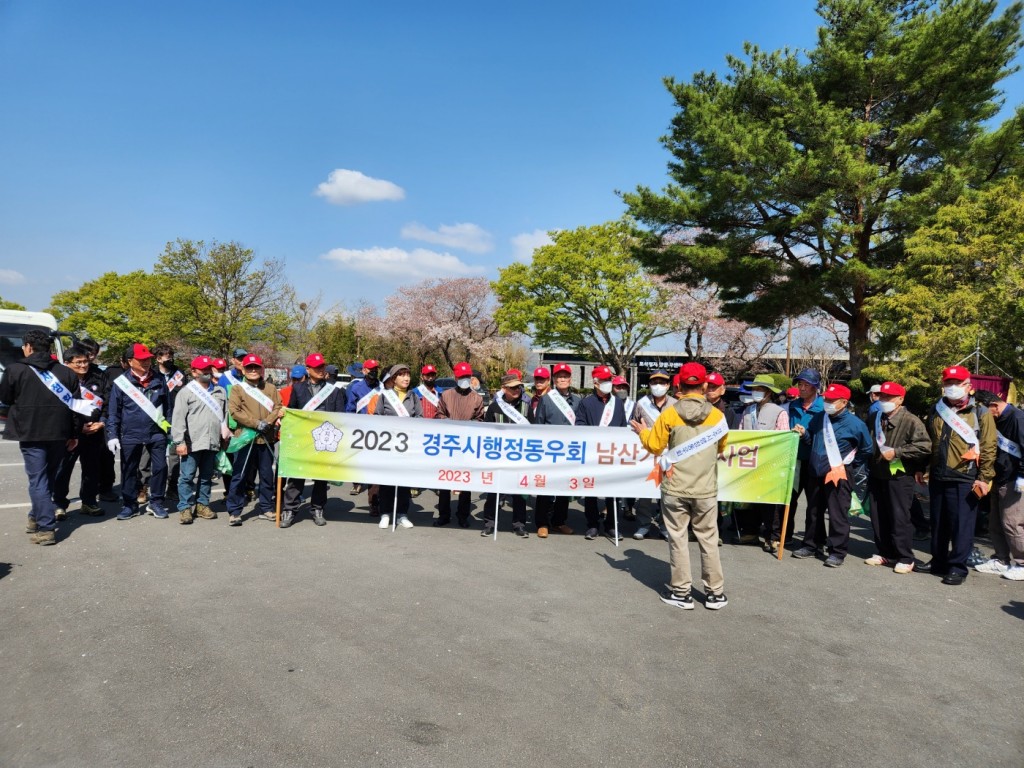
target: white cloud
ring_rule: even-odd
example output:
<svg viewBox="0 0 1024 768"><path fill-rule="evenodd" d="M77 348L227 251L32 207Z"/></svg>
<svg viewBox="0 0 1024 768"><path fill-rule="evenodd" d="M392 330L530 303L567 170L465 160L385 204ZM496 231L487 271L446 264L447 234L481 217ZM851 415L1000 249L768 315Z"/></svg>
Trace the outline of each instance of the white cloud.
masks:
<svg viewBox="0 0 1024 768"><path fill-rule="evenodd" d="M475 224L469 223L457 223L453 225L442 225L435 231L415 222L403 226L401 230L401 237L468 251L472 253L483 254L494 249L493 236L487 231Z"/></svg>
<svg viewBox="0 0 1024 768"><path fill-rule="evenodd" d="M530 263L535 249L553 242L546 231L537 229L532 232L518 234L509 240L513 246L513 257L517 260L526 263Z"/></svg>
<svg viewBox="0 0 1024 768"><path fill-rule="evenodd" d="M15 270L7 269L0 269L0 284L5 285L18 285L26 283L26 277L21 273Z"/></svg>
<svg viewBox="0 0 1024 768"><path fill-rule="evenodd" d="M343 169L336 169L329 174L327 181L320 183L317 188L315 194L326 199L330 203L343 206L380 201L397 201L405 198L405 190L389 181L369 177L358 171Z"/></svg>
<svg viewBox="0 0 1024 768"><path fill-rule="evenodd" d="M485 268L464 263L457 257L448 253L440 253L426 249L416 249L409 251L399 248L387 248L376 247L367 249L333 249L320 258L334 262L340 267L375 278L396 278L403 281L442 277L475 275L485 273Z"/></svg>

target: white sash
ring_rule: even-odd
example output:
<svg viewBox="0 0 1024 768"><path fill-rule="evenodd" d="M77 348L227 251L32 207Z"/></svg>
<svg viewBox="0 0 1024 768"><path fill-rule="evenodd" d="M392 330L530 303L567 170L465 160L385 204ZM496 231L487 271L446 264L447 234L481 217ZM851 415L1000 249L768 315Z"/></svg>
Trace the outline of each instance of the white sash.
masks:
<svg viewBox="0 0 1024 768"><path fill-rule="evenodd" d="M649 396L645 396L638 401L638 404L653 426L659 417L660 413Z"/></svg>
<svg viewBox="0 0 1024 768"><path fill-rule="evenodd" d="M576 421L576 416L573 410L563 396L552 388L547 394L551 401L565 417L569 423L575 425Z"/></svg>
<svg viewBox="0 0 1024 768"><path fill-rule="evenodd" d="M881 422L882 414L880 411L876 413L875 427L876 433L876 443L878 444L880 451L886 450L885 437Z"/></svg>
<svg viewBox="0 0 1024 768"><path fill-rule="evenodd" d="M509 418L512 423L519 424L524 424L528 423L528 419L524 416L509 403L503 398L505 397L499 395L496 399L497 404L503 413Z"/></svg>
<svg viewBox="0 0 1024 768"><path fill-rule="evenodd" d="M604 427L609 425L613 417L617 398L612 395L604 407L600 421L600 426Z"/></svg>
<svg viewBox="0 0 1024 768"><path fill-rule="evenodd" d="M82 399L88 402L98 409L101 409L105 401L87 388L84 384L80 384L80 394L82 395Z"/></svg>
<svg viewBox="0 0 1024 768"><path fill-rule="evenodd" d="M382 396L387 399L389 403L396 412L399 417L409 417L410 415L408 411L392 389L383 389Z"/></svg>
<svg viewBox="0 0 1024 768"><path fill-rule="evenodd" d="M86 417L91 417L93 413L99 406L95 406L88 400L74 398L73 394L49 371L42 371L32 366L28 366L48 389L55 396L67 407L76 413Z"/></svg>
<svg viewBox="0 0 1024 768"><path fill-rule="evenodd" d="M317 394L307 403L302 408L303 411L315 411L330 395L335 389L335 385L330 382L326 382Z"/></svg>
<svg viewBox="0 0 1024 768"><path fill-rule="evenodd" d="M693 437L686 441L664 452L660 458L664 465L674 464L692 455L711 447L716 446L719 440L729 432L727 421L723 419L709 430Z"/></svg>
<svg viewBox="0 0 1024 768"><path fill-rule="evenodd" d="M126 376L132 375L128 373L115 379L114 384L126 394L162 431L167 432L170 427L170 425L163 416L162 408L158 408L136 387L127 380Z"/></svg>
<svg viewBox="0 0 1024 768"><path fill-rule="evenodd" d="M438 395L427 388L423 385L419 385L416 390L422 398L428 400L436 409L439 405L439 399Z"/></svg>
<svg viewBox="0 0 1024 768"><path fill-rule="evenodd" d="M632 417L633 412L636 404L632 399L626 398L624 404L624 413L627 423Z"/></svg>
<svg viewBox="0 0 1024 768"><path fill-rule="evenodd" d="M831 421L827 414L824 417L823 438L829 465L833 468L851 463L856 455L856 447L844 459L841 454Z"/></svg>
<svg viewBox="0 0 1024 768"><path fill-rule="evenodd" d="M939 400L936 406L936 411L946 424L947 424L969 445L974 446L978 445L978 440L973 428L942 400Z"/></svg>
<svg viewBox="0 0 1024 768"><path fill-rule="evenodd" d="M358 401L356 407L356 412L358 413L367 407L374 396L382 392L382 385L378 385L377 387L371 390Z"/></svg>
<svg viewBox="0 0 1024 768"><path fill-rule="evenodd" d="M249 384L243 381L238 383L243 392L269 412L274 410L274 404L271 398Z"/></svg>
<svg viewBox="0 0 1024 768"><path fill-rule="evenodd" d="M166 380L167 386L169 391L172 391L176 388L181 385L184 377L181 371L177 370L173 375Z"/></svg>
<svg viewBox="0 0 1024 768"><path fill-rule="evenodd" d="M211 393L200 385L197 381L193 380L187 384L185 388L195 394L199 399L217 418L221 425L225 423L226 418L223 407L213 398Z"/></svg>
<svg viewBox="0 0 1024 768"><path fill-rule="evenodd" d="M1000 433L997 433L997 443L998 449L1003 451L1018 459L1022 459L1022 453L1020 447L1017 443L1011 441Z"/></svg>

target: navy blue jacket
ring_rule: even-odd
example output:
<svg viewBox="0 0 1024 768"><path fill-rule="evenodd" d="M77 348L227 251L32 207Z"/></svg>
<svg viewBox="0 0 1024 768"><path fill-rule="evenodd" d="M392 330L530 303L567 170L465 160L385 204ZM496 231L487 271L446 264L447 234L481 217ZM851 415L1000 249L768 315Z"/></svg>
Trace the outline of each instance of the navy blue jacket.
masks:
<svg viewBox="0 0 1024 768"><path fill-rule="evenodd" d="M1017 446L1024 452L1024 412L1016 408L1011 404L1007 404L1003 412L996 420L996 426L999 433ZM1000 485L1015 482L1017 476L1022 475L1022 461L1006 451L998 450L996 460L995 484Z"/></svg>
<svg viewBox="0 0 1024 768"><path fill-rule="evenodd" d="M316 411L341 413L346 411L347 399L345 390L336 384L334 390L316 409ZM293 386L288 408L300 410L315 397L307 382L296 382Z"/></svg>
<svg viewBox="0 0 1024 768"><path fill-rule="evenodd" d="M547 393L540 401L534 413L533 423L540 424L567 425L571 424L565 416L550 400ZM580 396L569 391L564 397L568 405L574 412L578 412L578 408L580 401Z"/></svg>
<svg viewBox="0 0 1024 768"><path fill-rule="evenodd" d="M582 399L575 409L577 419L576 426L599 426L605 407L606 401L602 401L596 394L592 393ZM624 400L608 395L614 402L613 414L611 420L606 426L613 427L627 427L627 418L624 407Z"/></svg>
<svg viewBox="0 0 1024 768"><path fill-rule="evenodd" d="M167 437L167 435L116 383L112 383L107 409L106 433L108 441L115 438L119 439L122 445L148 443L158 437ZM165 380L159 372L153 370L144 388L129 370L118 379L127 379L130 385L143 392L147 399L163 412L165 420L171 421L170 399Z"/></svg>
<svg viewBox="0 0 1024 768"><path fill-rule="evenodd" d="M856 447L856 454L850 466L851 476L863 468L872 455L873 445L867 428L863 421L847 408L839 414L830 418L841 456L844 458ZM830 467L824 443L824 419L829 417L823 412L813 416L801 440L811 448L809 456L812 469L816 476L823 477L828 474Z"/></svg>

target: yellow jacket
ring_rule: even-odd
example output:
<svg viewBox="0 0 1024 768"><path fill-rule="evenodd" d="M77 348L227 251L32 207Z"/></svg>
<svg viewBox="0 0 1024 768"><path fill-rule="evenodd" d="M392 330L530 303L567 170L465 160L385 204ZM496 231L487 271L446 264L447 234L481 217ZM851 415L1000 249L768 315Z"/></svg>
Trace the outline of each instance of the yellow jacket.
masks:
<svg viewBox="0 0 1024 768"><path fill-rule="evenodd" d="M714 427L726 418L721 411L708 403L702 395L685 395L671 407L664 409L652 429L644 429L639 435L641 442L649 452L659 454L667 448L672 448ZM673 465L671 473L662 483L662 493L673 496L687 498L711 498L717 496L717 455L724 450L727 440L727 435L719 439L716 451L706 449L687 457Z"/></svg>

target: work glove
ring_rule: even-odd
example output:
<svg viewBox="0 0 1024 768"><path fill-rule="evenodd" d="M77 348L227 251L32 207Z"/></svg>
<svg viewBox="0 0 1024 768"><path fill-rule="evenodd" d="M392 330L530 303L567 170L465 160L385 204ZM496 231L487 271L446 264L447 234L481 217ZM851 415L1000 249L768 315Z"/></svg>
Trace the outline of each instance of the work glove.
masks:
<svg viewBox="0 0 1024 768"><path fill-rule="evenodd" d="M114 438L107 441L107 446L111 453L116 454L120 449L120 442L118 438Z"/></svg>

